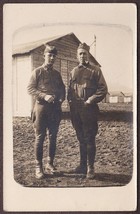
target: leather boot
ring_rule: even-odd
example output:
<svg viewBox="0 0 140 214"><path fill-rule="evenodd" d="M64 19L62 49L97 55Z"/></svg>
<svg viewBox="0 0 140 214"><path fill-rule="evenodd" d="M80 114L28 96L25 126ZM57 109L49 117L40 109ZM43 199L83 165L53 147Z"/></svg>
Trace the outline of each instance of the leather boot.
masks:
<svg viewBox="0 0 140 214"><path fill-rule="evenodd" d="M44 177L43 169L42 166L42 162L40 161L36 161L36 164L35 175L37 179L40 179Z"/></svg>
<svg viewBox="0 0 140 214"><path fill-rule="evenodd" d="M75 173L82 174L86 174L87 172L87 151L86 144L80 144L80 165L75 169Z"/></svg>
<svg viewBox="0 0 140 214"><path fill-rule="evenodd" d="M88 145L87 148L87 157L88 161L87 172L87 178L89 179L93 179L95 177L94 168L94 163L95 155L95 151L96 147L95 149L95 144L91 144L93 145Z"/></svg>
<svg viewBox="0 0 140 214"><path fill-rule="evenodd" d="M56 171L56 169L53 164L53 158L52 160L49 156L47 159L46 171L47 170L49 174L54 174Z"/></svg>
<svg viewBox="0 0 140 214"><path fill-rule="evenodd" d="M94 172L94 168L92 164L92 166L90 165L88 165L87 170L87 178L89 179L93 179L95 176Z"/></svg>

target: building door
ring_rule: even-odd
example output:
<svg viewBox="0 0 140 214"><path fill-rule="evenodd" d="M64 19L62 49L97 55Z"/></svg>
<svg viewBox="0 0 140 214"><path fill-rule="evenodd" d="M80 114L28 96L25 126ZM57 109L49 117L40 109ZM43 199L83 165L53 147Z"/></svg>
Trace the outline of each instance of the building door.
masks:
<svg viewBox="0 0 140 214"><path fill-rule="evenodd" d="M27 91L27 87L31 73L31 61L30 56L19 56L14 59L13 74L13 116L30 116L31 108L31 98L28 94Z"/></svg>

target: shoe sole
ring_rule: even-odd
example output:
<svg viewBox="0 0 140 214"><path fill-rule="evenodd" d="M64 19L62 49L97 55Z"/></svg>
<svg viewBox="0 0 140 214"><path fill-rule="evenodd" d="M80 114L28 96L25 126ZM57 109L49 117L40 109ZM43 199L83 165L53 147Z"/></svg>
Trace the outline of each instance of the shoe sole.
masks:
<svg viewBox="0 0 140 214"><path fill-rule="evenodd" d="M58 173L54 170L53 170L46 168L46 172L49 174L53 174Z"/></svg>
<svg viewBox="0 0 140 214"><path fill-rule="evenodd" d="M34 176L37 178L35 179L41 179L45 177L44 175L36 176L38 175Z"/></svg>
<svg viewBox="0 0 140 214"><path fill-rule="evenodd" d="M94 179L95 177L95 175L88 176L87 174L86 178L89 179Z"/></svg>

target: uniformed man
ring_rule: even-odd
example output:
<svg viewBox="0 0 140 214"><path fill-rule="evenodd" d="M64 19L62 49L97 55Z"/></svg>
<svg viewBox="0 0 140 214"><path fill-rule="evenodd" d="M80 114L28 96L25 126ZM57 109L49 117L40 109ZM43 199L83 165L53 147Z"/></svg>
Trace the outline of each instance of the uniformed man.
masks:
<svg viewBox="0 0 140 214"><path fill-rule="evenodd" d="M46 170L50 173L53 174L56 170L54 166L54 160L56 148L56 140L59 126L61 119L61 105L65 98L65 87L59 72L53 68L53 64L54 64L57 53L56 47L47 45L45 49L44 54L45 61L43 65L35 69L32 73L30 81L28 87L28 93L33 96L34 96L35 100L35 104L32 115L32 119L34 124L35 134L35 147L36 169L36 178L41 179L44 175L42 164L43 154L43 144L46 134L46 129L48 129L49 137L49 147Z"/></svg>
<svg viewBox="0 0 140 214"><path fill-rule="evenodd" d="M70 106L72 124L76 131L76 134L80 144L80 165L75 169L75 173L86 174L87 178L92 179L94 178L94 164L96 148L95 142L95 138L98 130L98 126L97 122L99 109L97 103L103 99L107 93L107 86L101 70L99 66L91 65L89 62L89 46L85 43L80 44L77 50L77 57L80 64L72 70L70 74L70 81L68 95L68 99Z"/></svg>

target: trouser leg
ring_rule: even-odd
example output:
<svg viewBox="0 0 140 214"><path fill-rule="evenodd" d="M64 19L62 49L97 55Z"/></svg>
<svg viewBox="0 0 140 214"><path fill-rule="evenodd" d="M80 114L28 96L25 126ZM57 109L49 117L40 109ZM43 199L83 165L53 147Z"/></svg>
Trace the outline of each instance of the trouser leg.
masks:
<svg viewBox="0 0 140 214"><path fill-rule="evenodd" d="M87 146L87 177L89 178L93 178L94 176L94 165L96 150L95 136L96 136L98 129L97 118L97 114L95 114L99 112L95 110L97 109L92 109L90 105L89 108L85 108L82 115L83 126L84 134L84 141Z"/></svg>
<svg viewBox="0 0 140 214"><path fill-rule="evenodd" d="M36 134L35 145L35 157L36 161L40 163L41 164L42 163L43 155L43 145L45 137L45 133L37 133L37 131L34 132L36 132L35 136Z"/></svg>
<svg viewBox="0 0 140 214"><path fill-rule="evenodd" d="M44 176L42 163L43 155L43 145L46 133L46 120L45 115L44 106L36 104L35 106L34 115L35 116L34 119L35 138L35 147L34 145L35 153L35 160L36 164L35 173L37 179L39 179L43 177Z"/></svg>
<svg viewBox="0 0 140 214"><path fill-rule="evenodd" d="M46 121L44 109L44 106L42 106L38 104L36 104L35 109L35 119L34 123L35 137L35 148L34 146L35 152L35 156L36 162L42 166L43 150L43 145L46 133Z"/></svg>
<svg viewBox="0 0 140 214"><path fill-rule="evenodd" d="M56 168L54 166L54 161L56 149L56 135L54 136L55 135L50 132L52 131L49 131L49 135L48 150L47 164L46 167L47 171L52 174L55 172Z"/></svg>
<svg viewBox="0 0 140 214"><path fill-rule="evenodd" d="M92 179L94 178L94 165L96 150L95 140L95 136L94 136L90 133L86 132L88 133L87 137L85 134L85 139L87 147L87 178Z"/></svg>
<svg viewBox="0 0 140 214"><path fill-rule="evenodd" d="M54 112L53 110L52 115L50 115L48 127L49 133L49 137L48 148L49 152L48 150L48 156L47 160L50 165L53 165L54 160L56 151L56 147L57 135L61 119L61 110L57 111L56 112L54 108Z"/></svg>
<svg viewBox="0 0 140 214"><path fill-rule="evenodd" d="M86 169L87 167L87 145L84 143L81 144L80 142L80 164L82 167Z"/></svg>
<svg viewBox="0 0 140 214"><path fill-rule="evenodd" d="M51 164L53 164L54 159L56 150L56 136L53 135L55 134L49 134L49 138L48 149L49 150L48 153L48 162Z"/></svg>
<svg viewBox="0 0 140 214"><path fill-rule="evenodd" d="M36 177L37 179L41 179L44 175L43 170L43 165L42 161L43 157L43 145L45 137L45 128L44 130L40 130L39 127L35 129L35 137L36 135L35 139L36 137L35 142L35 153L36 169Z"/></svg>
<svg viewBox="0 0 140 214"><path fill-rule="evenodd" d="M95 137L94 136L90 144L87 144L87 157L88 161L87 159L88 166L89 166L93 167L95 159L96 149L95 141Z"/></svg>
<svg viewBox="0 0 140 214"><path fill-rule="evenodd" d="M87 147L87 164L91 166L95 165L94 164L96 152L96 145L95 138L97 131L97 127L96 122L92 124L91 123L91 127L89 126L85 126L84 129L84 140Z"/></svg>
<svg viewBox="0 0 140 214"><path fill-rule="evenodd" d="M76 109L74 108L72 108L71 111L71 118L74 129L75 129L77 138L79 142L80 158L80 166L77 167L75 171L78 173L86 173L87 163L87 146L84 141L84 133L82 123L79 112L74 110Z"/></svg>

